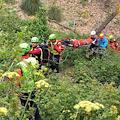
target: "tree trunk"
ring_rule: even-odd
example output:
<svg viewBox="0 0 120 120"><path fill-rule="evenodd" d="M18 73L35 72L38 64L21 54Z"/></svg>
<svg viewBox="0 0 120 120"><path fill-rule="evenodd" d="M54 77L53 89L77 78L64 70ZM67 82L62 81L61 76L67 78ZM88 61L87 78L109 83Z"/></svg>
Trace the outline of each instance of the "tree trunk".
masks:
<svg viewBox="0 0 120 120"><path fill-rule="evenodd" d="M97 34L101 33L102 30L105 29L105 28L110 21L118 14L117 12L117 8L116 11L112 13L109 17L110 18L107 18L103 24L97 29L96 28L96 32Z"/></svg>

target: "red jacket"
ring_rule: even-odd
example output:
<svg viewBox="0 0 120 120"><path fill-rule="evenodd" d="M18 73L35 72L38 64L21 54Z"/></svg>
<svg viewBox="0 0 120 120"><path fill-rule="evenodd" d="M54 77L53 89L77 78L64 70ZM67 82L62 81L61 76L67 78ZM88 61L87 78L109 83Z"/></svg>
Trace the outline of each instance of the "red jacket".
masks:
<svg viewBox="0 0 120 120"><path fill-rule="evenodd" d="M38 55L42 54L41 53L41 50L40 49L36 47L36 48L31 49L29 52L29 54Z"/></svg>
<svg viewBox="0 0 120 120"><path fill-rule="evenodd" d="M57 52L61 53L59 52L63 51L62 42L61 40L57 40L55 46L54 44L54 49L58 50L57 51Z"/></svg>
<svg viewBox="0 0 120 120"><path fill-rule="evenodd" d="M115 39L112 43L110 40L109 44L111 49L115 49L117 53L119 49L119 45L117 41Z"/></svg>
<svg viewBox="0 0 120 120"><path fill-rule="evenodd" d="M49 48L51 53L55 55L61 55L59 54L63 51L62 42L61 40L56 40L56 42L54 43L50 42L52 43L48 43L48 48Z"/></svg>
<svg viewBox="0 0 120 120"><path fill-rule="evenodd" d="M36 48L32 48L29 52L30 56L31 54L33 58L34 56L38 61L40 65L41 61L41 49L37 47Z"/></svg>

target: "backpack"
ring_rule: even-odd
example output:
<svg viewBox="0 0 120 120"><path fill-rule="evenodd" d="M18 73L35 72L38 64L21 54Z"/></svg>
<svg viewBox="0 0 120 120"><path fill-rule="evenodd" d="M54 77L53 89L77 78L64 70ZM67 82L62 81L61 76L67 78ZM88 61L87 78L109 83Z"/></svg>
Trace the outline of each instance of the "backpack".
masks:
<svg viewBox="0 0 120 120"><path fill-rule="evenodd" d="M39 48L43 49L42 50L41 57L41 61L45 63L47 63L49 60L50 55L50 51L48 50L48 46L46 44L40 43L39 46Z"/></svg>

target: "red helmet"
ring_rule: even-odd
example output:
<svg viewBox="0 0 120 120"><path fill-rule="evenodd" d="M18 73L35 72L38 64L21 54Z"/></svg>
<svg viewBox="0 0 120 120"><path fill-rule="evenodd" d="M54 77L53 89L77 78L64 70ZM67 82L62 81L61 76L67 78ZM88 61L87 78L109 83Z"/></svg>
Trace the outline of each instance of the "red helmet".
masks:
<svg viewBox="0 0 120 120"><path fill-rule="evenodd" d="M99 36L100 39L101 37L101 40L104 36L104 34L102 32Z"/></svg>

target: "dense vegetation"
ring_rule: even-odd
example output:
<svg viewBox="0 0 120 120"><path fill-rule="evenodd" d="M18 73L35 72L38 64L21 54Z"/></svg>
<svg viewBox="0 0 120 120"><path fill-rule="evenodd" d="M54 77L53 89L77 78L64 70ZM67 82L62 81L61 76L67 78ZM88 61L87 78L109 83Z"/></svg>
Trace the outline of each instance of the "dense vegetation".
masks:
<svg viewBox="0 0 120 120"><path fill-rule="evenodd" d="M43 80L40 84L36 86L41 88L36 92L36 96L35 100L37 104L40 111L41 116L43 120L113 120L120 119L120 74L120 51L116 54L112 51L104 51L105 56L103 60L99 59L98 55L96 59L91 57L90 59L86 59L86 54L88 47L82 47L75 50L71 49L67 49L63 51L61 55L62 59L60 63L60 73L58 74L52 73L54 74L48 73L45 77L42 71L36 71L36 68L31 68L32 78L37 82ZM13 83L4 76L13 77L11 78L15 81L17 74L16 75L13 73L16 68L16 64L21 60L21 55L19 45L20 43L25 42L30 43L30 39L32 36L36 36L40 38L41 42L45 42L47 39L49 34L53 32L57 34L57 39L62 39L68 37L75 39L87 38L89 35L77 35L72 33L66 34L58 31L54 31L48 26L47 21L45 15L46 11L44 8L40 8L40 11L34 19L30 20L22 20L16 15L14 10L8 9L4 9L0 14L0 38L1 36L0 45L0 54L1 52L0 61L0 118L3 120L17 120L25 120L29 114L33 114L33 108L30 109L30 111L25 112L25 107L21 106L17 93L24 92L29 92L35 88L30 86L24 81L24 77L20 78L22 84L23 83L21 88L16 87L16 82ZM120 40L120 38L117 38L118 43ZM69 56L66 58L67 54ZM44 84L41 83L44 81Z"/></svg>

